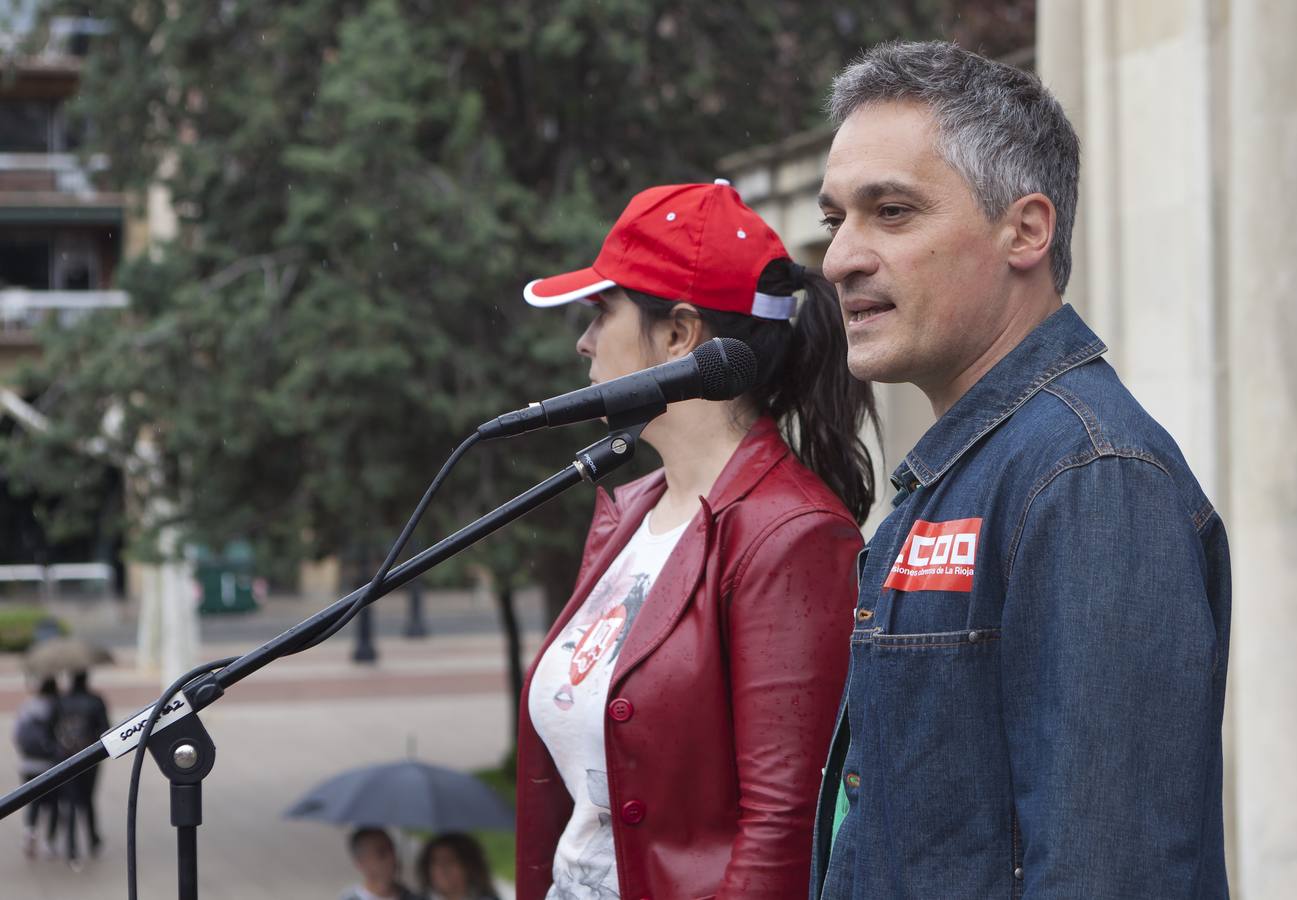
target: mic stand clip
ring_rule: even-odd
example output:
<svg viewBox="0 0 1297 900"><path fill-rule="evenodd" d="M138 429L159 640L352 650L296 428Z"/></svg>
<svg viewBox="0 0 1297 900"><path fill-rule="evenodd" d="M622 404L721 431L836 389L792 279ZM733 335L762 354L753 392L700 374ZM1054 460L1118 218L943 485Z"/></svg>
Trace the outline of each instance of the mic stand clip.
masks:
<svg viewBox="0 0 1297 900"><path fill-rule="evenodd" d="M215 746L208 732L197 715L188 715L163 730L151 733L147 746L163 774L170 782L170 821L177 831L177 853L178 897L182 900L198 900L197 827L202 824L202 781L211 771L215 762Z"/></svg>
<svg viewBox="0 0 1297 900"><path fill-rule="evenodd" d="M619 428L610 422L610 429L617 428L599 441L578 452L572 464L583 480L592 484L614 469L624 464L633 458L639 437L647 423L637 422L625 428Z"/></svg>

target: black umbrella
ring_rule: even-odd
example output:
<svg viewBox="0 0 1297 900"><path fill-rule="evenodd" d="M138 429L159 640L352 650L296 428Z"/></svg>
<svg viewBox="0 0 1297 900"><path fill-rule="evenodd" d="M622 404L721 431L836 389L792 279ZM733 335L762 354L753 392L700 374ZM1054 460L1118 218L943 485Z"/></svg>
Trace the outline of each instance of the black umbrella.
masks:
<svg viewBox="0 0 1297 900"><path fill-rule="evenodd" d="M346 771L318 785L284 813L285 817L318 820L336 824L389 826L438 832L486 829L512 829L513 815L492 788L475 777L449 769L412 760L403 760Z"/></svg>

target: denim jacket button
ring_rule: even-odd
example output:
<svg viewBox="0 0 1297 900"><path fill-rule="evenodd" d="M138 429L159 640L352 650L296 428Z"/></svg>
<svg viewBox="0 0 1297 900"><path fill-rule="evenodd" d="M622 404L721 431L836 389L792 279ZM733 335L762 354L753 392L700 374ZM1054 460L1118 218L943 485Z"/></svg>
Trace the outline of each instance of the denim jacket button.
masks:
<svg viewBox="0 0 1297 900"><path fill-rule="evenodd" d="M974 643L978 641L981 637L979 631L971 631L968 635L968 639L970 643Z"/></svg>
<svg viewBox="0 0 1297 900"><path fill-rule="evenodd" d="M1015 868L1013 874L1014 878L1020 881L1023 880L1024 876L1023 868L1019 866Z"/></svg>

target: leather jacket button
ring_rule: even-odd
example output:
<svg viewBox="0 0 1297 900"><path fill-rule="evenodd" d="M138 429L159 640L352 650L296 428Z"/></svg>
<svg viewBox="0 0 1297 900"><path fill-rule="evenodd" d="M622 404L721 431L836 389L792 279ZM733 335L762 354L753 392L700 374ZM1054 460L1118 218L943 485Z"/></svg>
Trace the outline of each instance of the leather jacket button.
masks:
<svg viewBox="0 0 1297 900"><path fill-rule="evenodd" d="M623 698L619 698L612 701L609 705L608 711L611 718L617 722L626 722L631 718L634 712L634 708L630 701Z"/></svg>
<svg viewBox="0 0 1297 900"><path fill-rule="evenodd" d="M622 807L621 812L621 816L624 823L630 825L636 825L644 820L646 813L646 806L642 801L636 800L632 800L626 802Z"/></svg>

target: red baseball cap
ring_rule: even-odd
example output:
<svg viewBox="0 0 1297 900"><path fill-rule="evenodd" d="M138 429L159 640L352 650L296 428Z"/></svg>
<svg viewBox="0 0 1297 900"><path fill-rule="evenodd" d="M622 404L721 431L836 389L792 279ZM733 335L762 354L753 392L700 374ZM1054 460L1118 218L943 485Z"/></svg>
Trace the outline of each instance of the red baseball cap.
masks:
<svg viewBox="0 0 1297 900"><path fill-rule="evenodd" d="M774 319L792 319L796 309L796 298L760 293L756 286L768 262L790 256L776 233L743 202L727 180L718 179L712 184L665 185L646 189L633 197L607 236L592 267L531 281L522 291L526 302L537 307L557 306L588 297L615 286L701 307Z"/></svg>

